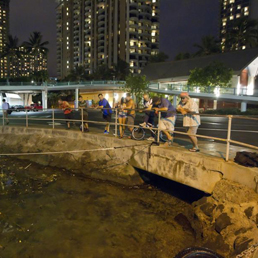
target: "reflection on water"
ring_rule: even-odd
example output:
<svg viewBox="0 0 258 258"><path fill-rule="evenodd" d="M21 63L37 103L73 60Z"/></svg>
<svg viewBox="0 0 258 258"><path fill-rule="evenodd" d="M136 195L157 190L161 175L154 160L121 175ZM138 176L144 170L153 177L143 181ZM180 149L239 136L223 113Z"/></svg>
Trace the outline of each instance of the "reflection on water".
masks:
<svg viewBox="0 0 258 258"><path fill-rule="evenodd" d="M68 258L106 257L172 257L183 248L196 245L195 232L186 217L193 213L190 205L180 200L147 185L143 187L127 187L81 177L65 171L41 166L25 161L14 160L1 157L0 164L0 257L7 258L70 257Z"/></svg>

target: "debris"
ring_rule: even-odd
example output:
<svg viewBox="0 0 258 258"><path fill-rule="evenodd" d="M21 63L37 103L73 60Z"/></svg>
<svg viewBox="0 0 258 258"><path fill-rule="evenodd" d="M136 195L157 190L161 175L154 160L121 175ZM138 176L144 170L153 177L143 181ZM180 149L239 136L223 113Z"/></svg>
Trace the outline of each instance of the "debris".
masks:
<svg viewBox="0 0 258 258"><path fill-rule="evenodd" d="M25 170L29 168L32 164L31 162L29 165L25 167Z"/></svg>

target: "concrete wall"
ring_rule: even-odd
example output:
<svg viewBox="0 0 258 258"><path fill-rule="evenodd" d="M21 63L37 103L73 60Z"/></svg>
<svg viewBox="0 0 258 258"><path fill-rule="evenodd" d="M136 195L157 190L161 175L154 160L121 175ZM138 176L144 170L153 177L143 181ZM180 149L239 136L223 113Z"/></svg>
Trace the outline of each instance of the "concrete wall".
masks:
<svg viewBox="0 0 258 258"><path fill-rule="evenodd" d="M46 155L22 156L19 158L29 159L42 165L55 166L73 170L76 172L88 175L102 179L106 179L120 183L133 185L143 183L135 168L139 168L208 193L212 193L215 186L221 179L226 179L237 182L250 188L258 192L258 168L246 168L233 162L225 162L223 159L199 153L191 153L187 150L176 147L170 148L155 146L150 147L149 143L129 140L122 140L109 136L89 134L85 134L78 132L60 130L40 129L32 129L9 127L2 127L2 133L0 136L0 153L11 153L15 152L19 153L34 152L49 152L69 150L96 150L92 152L85 152L56 155ZM100 150L100 148L115 148L111 150Z"/></svg>

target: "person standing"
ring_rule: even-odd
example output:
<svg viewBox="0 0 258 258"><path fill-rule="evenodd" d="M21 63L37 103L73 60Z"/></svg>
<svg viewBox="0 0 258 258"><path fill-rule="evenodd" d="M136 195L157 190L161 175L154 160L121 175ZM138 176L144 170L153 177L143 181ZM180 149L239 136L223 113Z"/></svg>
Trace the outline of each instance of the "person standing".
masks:
<svg viewBox="0 0 258 258"><path fill-rule="evenodd" d="M8 109L10 108L9 103L7 103L5 99L2 100L3 104L2 102L2 107L4 119L6 121L6 125L10 124L9 123L8 114Z"/></svg>
<svg viewBox="0 0 258 258"><path fill-rule="evenodd" d="M187 132L191 141L193 145L193 148L189 149L189 151L194 152L199 152L198 141L197 137L195 136L200 125L201 124L199 112L199 108L196 102L191 98L187 92L182 92L180 95L181 100L178 106L177 107L177 111L183 114L183 126L187 128Z"/></svg>
<svg viewBox="0 0 258 258"><path fill-rule="evenodd" d="M118 117L118 119L120 126L119 125L120 138L123 138L124 133L125 129L126 120L127 116L127 114L126 110L123 109L126 107L126 102L124 97L122 97L119 103L116 104L116 108L120 109L119 110Z"/></svg>
<svg viewBox="0 0 258 258"><path fill-rule="evenodd" d="M67 101L64 101L61 99L58 100L59 105L59 109L60 107L63 111L65 118L66 120L67 118L66 124L67 122L67 128L69 131L70 127L70 123L69 120L75 119L74 118L72 113L72 109L71 107Z"/></svg>
<svg viewBox="0 0 258 258"><path fill-rule="evenodd" d="M81 118L82 120L82 117L84 122L83 124L84 128L84 132L89 132L89 127L87 122L86 122L88 119L88 111L87 109L89 106L88 102L85 100L84 100L82 96L79 96L79 104L78 102L79 109L83 110L80 112Z"/></svg>
<svg viewBox="0 0 258 258"><path fill-rule="evenodd" d="M133 127L136 115L135 108L135 103L133 99L132 98L131 93L127 93L126 96L126 106L125 110L127 110L127 123L129 131L130 131L130 135L128 137L130 140L132 137L131 135L134 127Z"/></svg>
<svg viewBox="0 0 258 258"><path fill-rule="evenodd" d="M144 122L139 125L145 128L147 124L154 126L155 112L151 110L153 105L152 97L151 99L149 95L150 94L145 93L143 96L144 102L144 109L145 113ZM151 131L151 138L150 136L147 140L151 141L155 141L155 136Z"/></svg>
<svg viewBox="0 0 258 258"><path fill-rule="evenodd" d="M153 109L155 109L156 113L158 112L162 112L161 114L161 118L158 126L161 131L166 135L168 140L164 145L165 146L172 146L173 142L173 132L175 127L176 117L176 110L175 108L168 99L162 97L158 97L156 95L153 99L153 105L154 105Z"/></svg>
<svg viewBox="0 0 258 258"><path fill-rule="evenodd" d="M102 109L103 117L103 119L107 121L107 125L106 123L104 134L109 134L111 118L112 118L112 111L111 107L109 103L103 96L104 95L100 93L99 95L98 93L99 102L99 106L95 107L98 109Z"/></svg>

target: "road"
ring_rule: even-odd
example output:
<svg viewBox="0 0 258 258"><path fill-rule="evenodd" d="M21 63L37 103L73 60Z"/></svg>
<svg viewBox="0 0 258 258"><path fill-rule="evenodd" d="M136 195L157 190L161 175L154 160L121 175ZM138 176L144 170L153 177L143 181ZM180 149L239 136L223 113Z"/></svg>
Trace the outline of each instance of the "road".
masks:
<svg viewBox="0 0 258 258"><path fill-rule="evenodd" d="M233 119L232 126L232 130L231 139L253 145L258 146L258 121L250 120L237 119ZM197 134L222 138L226 138L227 136L228 119L223 117L202 117L200 126ZM37 127L52 128L52 111L40 111L38 112L28 112L29 126ZM25 112L14 112L9 116L10 120L10 125L25 126L27 121L25 120L26 114ZM89 120L103 122L102 115L101 111L97 110L89 110ZM101 132L104 128L104 125L90 124L91 131ZM182 125L182 117L178 116L176 124L176 131L185 131ZM61 110L55 110L54 115L56 119L65 119ZM65 121L55 121L55 128L60 129L65 127ZM143 121L144 114L140 113L142 114L137 115L135 122L137 125ZM80 119L80 114L77 112L75 112L75 119ZM32 119L49 119L49 121L31 120ZM2 123L2 115L0 115L0 126ZM78 126L73 128L74 130L78 130L79 124L78 122ZM113 123L115 119L113 115Z"/></svg>

